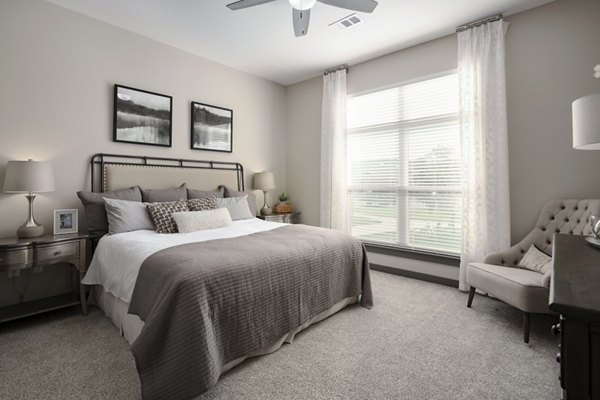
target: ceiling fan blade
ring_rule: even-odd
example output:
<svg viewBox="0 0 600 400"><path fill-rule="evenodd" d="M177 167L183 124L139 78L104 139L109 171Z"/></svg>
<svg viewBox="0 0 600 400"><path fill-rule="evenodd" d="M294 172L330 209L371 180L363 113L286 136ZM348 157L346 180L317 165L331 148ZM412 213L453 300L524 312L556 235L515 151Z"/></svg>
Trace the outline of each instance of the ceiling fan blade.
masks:
<svg viewBox="0 0 600 400"><path fill-rule="evenodd" d="M276 0L240 0L226 5L229 9L234 10L242 9L259 5L271 2Z"/></svg>
<svg viewBox="0 0 600 400"><path fill-rule="evenodd" d="M378 6L378 2L374 0L316 0L322 3L333 6L347 9L360 12L371 13Z"/></svg>
<svg viewBox="0 0 600 400"><path fill-rule="evenodd" d="M306 35L308 30L310 18L310 9L305 10L301 10L293 9L293 23L295 36L297 37Z"/></svg>

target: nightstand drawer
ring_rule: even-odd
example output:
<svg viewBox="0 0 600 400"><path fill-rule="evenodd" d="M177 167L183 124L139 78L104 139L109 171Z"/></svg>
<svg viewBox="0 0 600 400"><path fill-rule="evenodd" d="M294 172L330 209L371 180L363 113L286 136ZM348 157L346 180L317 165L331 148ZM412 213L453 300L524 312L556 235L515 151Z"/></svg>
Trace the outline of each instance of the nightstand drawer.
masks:
<svg viewBox="0 0 600 400"><path fill-rule="evenodd" d="M41 246L37 248L36 261L47 261L56 259L60 259L76 255L79 253L79 242L73 242L69 243L59 244L47 246Z"/></svg>
<svg viewBox="0 0 600 400"><path fill-rule="evenodd" d="M0 269L4 269L1 267L8 267L17 265L21 265L25 266L29 260L29 254L28 249L21 249L23 250L0 251Z"/></svg>

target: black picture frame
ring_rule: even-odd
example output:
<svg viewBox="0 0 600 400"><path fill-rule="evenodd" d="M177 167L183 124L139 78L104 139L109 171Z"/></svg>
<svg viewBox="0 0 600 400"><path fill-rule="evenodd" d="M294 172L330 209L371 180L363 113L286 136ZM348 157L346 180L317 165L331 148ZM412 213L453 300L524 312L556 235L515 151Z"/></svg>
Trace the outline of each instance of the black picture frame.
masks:
<svg viewBox="0 0 600 400"><path fill-rule="evenodd" d="M190 149L233 153L233 110L225 108L197 102L191 102L190 146Z"/></svg>
<svg viewBox="0 0 600 400"><path fill-rule="evenodd" d="M167 147L172 147L172 96L157 93L121 85L115 84L114 91L113 142L131 143Z"/></svg>

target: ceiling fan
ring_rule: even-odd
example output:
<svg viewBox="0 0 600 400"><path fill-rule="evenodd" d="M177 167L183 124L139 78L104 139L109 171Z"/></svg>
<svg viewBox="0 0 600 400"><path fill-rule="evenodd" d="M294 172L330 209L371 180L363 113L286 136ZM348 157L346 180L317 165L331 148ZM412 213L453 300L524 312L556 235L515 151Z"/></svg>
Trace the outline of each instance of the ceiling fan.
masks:
<svg viewBox="0 0 600 400"><path fill-rule="evenodd" d="M360 12L371 13L377 7L378 2L374 0L288 0L293 9L293 24L296 37L307 35L310 17L310 11L317 1L328 5ZM240 0L226 5L230 10L237 10L251 7L275 1L276 0Z"/></svg>

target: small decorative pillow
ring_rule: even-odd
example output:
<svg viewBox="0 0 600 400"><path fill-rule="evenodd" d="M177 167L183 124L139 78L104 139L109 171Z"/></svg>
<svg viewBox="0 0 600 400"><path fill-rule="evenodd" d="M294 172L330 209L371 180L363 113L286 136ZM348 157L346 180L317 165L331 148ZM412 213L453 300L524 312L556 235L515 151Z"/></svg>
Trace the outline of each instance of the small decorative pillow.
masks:
<svg viewBox="0 0 600 400"><path fill-rule="evenodd" d="M219 199L217 200L217 204L219 208L225 208L228 210L232 220L237 220L254 218L255 216L250 210L247 199L247 195L239 197L234 197Z"/></svg>
<svg viewBox="0 0 600 400"><path fill-rule="evenodd" d="M179 212L174 213L173 217L180 233L186 233L204 230L213 229L229 226L232 222L230 215L226 208L201 211Z"/></svg>
<svg viewBox="0 0 600 400"><path fill-rule="evenodd" d="M191 211L196 211L213 210L217 208L217 198L213 196L213 197L200 198L188 199L187 202L188 209Z"/></svg>
<svg viewBox="0 0 600 400"><path fill-rule="evenodd" d="M531 245L530 247L517 266L527 269L543 274L545 274L550 271L552 260L552 258L543 252L538 249L535 245Z"/></svg>
<svg viewBox="0 0 600 400"><path fill-rule="evenodd" d="M109 234L115 234L137 230L155 230L154 226L147 211L145 204L141 202L104 198L108 222L108 230Z"/></svg>
<svg viewBox="0 0 600 400"><path fill-rule="evenodd" d="M187 199L187 187L186 183L184 183L177 188L167 189L148 189L140 188L142 196L142 201L151 203L158 202L169 202L178 201L182 199Z"/></svg>
<svg viewBox="0 0 600 400"><path fill-rule="evenodd" d="M182 212L189 211L185 200L172 202L154 203L146 204L146 207L151 217L156 229L157 233L178 233L177 226L173 218L172 214L176 212Z"/></svg>

